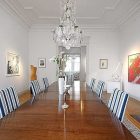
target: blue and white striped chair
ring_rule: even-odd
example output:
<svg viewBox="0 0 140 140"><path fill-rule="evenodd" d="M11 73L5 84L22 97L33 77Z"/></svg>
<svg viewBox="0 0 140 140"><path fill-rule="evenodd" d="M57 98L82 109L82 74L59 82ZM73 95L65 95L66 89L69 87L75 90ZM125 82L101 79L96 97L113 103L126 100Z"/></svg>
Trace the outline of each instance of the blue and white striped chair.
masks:
<svg viewBox="0 0 140 140"><path fill-rule="evenodd" d="M33 95L34 96L42 92L41 91L41 90L38 80L35 80L31 81L31 86L30 84L31 90L31 91Z"/></svg>
<svg viewBox="0 0 140 140"><path fill-rule="evenodd" d="M7 115L8 114L8 110L7 106L8 106L4 96L0 91L0 119Z"/></svg>
<svg viewBox="0 0 140 140"><path fill-rule="evenodd" d="M101 81L99 81L95 90L95 93L101 98L104 88L105 82Z"/></svg>
<svg viewBox="0 0 140 140"><path fill-rule="evenodd" d="M90 82L90 85L89 85L93 93L95 84L96 79L94 78L92 78Z"/></svg>
<svg viewBox="0 0 140 140"><path fill-rule="evenodd" d="M47 90L49 86L48 78L46 76L44 79L43 77L43 81L45 89L46 90Z"/></svg>
<svg viewBox="0 0 140 140"><path fill-rule="evenodd" d="M116 89L115 89L113 93L111 95L108 103L108 107L113 113L114 115L115 113L115 117L116 115L121 122L122 122L124 115L125 110L128 100L129 97L127 93L123 91Z"/></svg>
<svg viewBox="0 0 140 140"><path fill-rule="evenodd" d="M20 106L19 100L14 87L8 87L10 88L2 89L0 92L0 118L4 117L4 116L13 111Z"/></svg>
<svg viewBox="0 0 140 140"><path fill-rule="evenodd" d="M19 99L16 91L15 87L9 87L8 89L10 98L12 102L14 110L15 109L17 109L20 105Z"/></svg>

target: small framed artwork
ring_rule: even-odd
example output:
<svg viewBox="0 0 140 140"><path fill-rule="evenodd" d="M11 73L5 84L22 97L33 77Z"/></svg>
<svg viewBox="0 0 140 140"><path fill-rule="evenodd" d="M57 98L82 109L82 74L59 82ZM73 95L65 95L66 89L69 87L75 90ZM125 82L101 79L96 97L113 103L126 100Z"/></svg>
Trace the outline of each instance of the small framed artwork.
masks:
<svg viewBox="0 0 140 140"><path fill-rule="evenodd" d="M20 64L19 55L9 52L7 52L6 61L6 76L13 76L20 75Z"/></svg>
<svg viewBox="0 0 140 140"><path fill-rule="evenodd" d="M108 67L108 59L100 59L100 69L107 69Z"/></svg>
<svg viewBox="0 0 140 140"><path fill-rule="evenodd" d="M140 53L136 53L136 54L129 55L128 58L128 82L135 83L136 84L140 84Z"/></svg>
<svg viewBox="0 0 140 140"><path fill-rule="evenodd" d="M46 59L44 58L39 58L39 68L45 68L46 66Z"/></svg>

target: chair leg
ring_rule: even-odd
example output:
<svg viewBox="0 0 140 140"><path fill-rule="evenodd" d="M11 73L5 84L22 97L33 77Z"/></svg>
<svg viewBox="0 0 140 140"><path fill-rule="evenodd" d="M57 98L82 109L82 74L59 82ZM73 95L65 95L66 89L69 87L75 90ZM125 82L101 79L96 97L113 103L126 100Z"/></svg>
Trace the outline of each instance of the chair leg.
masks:
<svg viewBox="0 0 140 140"><path fill-rule="evenodd" d="M34 95L31 100L31 104L33 104L33 103L36 99Z"/></svg>

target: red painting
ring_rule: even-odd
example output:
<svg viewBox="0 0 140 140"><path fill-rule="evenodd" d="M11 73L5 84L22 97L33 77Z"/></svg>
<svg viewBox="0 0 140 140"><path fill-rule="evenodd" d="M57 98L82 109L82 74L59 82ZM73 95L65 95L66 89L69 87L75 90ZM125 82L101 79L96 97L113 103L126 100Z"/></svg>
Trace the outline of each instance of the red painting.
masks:
<svg viewBox="0 0 140 140"><path fill-rule="evenodd" d="M140 84L140 53L136 53L138 54L129 55L128 58L128 82L137 83L135 84Z"/></svg>

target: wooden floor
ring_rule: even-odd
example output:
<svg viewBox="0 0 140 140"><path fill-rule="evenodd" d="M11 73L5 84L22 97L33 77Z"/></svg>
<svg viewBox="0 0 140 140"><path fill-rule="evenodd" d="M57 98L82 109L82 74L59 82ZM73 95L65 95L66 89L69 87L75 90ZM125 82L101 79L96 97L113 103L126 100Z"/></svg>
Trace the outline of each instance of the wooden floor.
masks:
<svg viewBox="0 0 140 140"><path fill-rule="evenodd" d="M138 119L140 116L140 101L136 100L132 98L129 99L131 100L129 100L126 112L127 118L136 126L140 129L140 120Z"/></svg>
<svg viewBox="0 0 140 140"><path fill-rule="evenodd" d="M127 105L125 114L130 121L137 127L140 129L140 118L139 120L140 116L140 101L137 100L133 98L129 97L128 104ZM102 98L108 101L110 96L110 94L105 92L104 93Z"/></svg>
<svg viewBox="0 0 140 140"><path fill-rule="evenodd" d="M140 118L137 116L140 116L140 101L137 100L130 97L128 102L126 110L126 114L125 114L130 121L136 126L140 129L140 122L135 118ZM30 93L30 91L25 91L24 93L19 96L20 104L23 104L24 103L32 97ZM110 94L105 92L106 93L104 93L102 98L108 101L110 96Z"/></svg>
<svg viewBox="0 0 140 140"><path fill-rule="evenodd" d="M26 91L24 92L19 96L19 100L21 105L31 98L32 96L30 92L31 91Z"/></svg>

